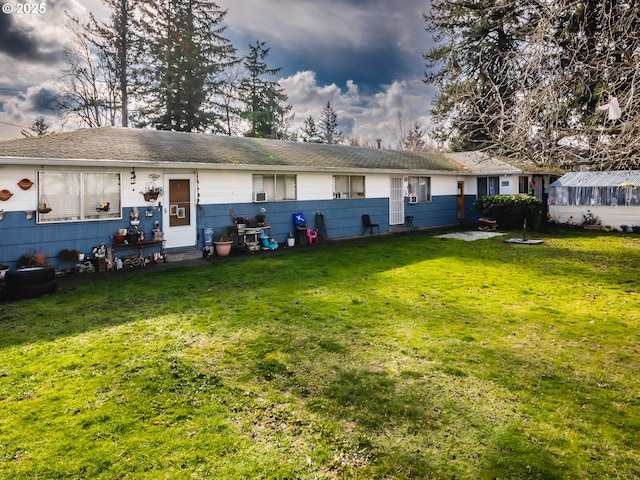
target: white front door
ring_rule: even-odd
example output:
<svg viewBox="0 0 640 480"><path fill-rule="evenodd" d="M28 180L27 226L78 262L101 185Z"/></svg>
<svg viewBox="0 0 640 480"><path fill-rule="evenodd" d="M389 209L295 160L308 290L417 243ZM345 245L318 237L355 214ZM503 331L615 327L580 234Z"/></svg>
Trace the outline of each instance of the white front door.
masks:
<svg viewBox="0 0 640 480"><path fill-rule="evenodd" d="M196 247L197 240L196 221L196 207L192 200L195 198L195 184L193 175L177 174L169 174L164 177L163 214L163 223L164 237L166 241L166 248L189 247Z"/></svg>
<svg viewBox="0 0 640 480"><path fill-rule="evenodd" d="M403 181L402 177L390 177L390 199L389 203L390 209L389 215L390 221L389 220L390 225L399 225L404 224L404 198Z"/></svg>

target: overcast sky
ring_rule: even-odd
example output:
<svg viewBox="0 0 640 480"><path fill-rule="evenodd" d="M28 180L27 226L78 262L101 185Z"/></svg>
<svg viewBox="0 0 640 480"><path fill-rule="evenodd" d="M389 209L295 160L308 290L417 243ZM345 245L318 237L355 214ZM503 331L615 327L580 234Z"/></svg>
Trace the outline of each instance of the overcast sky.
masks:
<svg viewBox="0 0 640 480"><path fill-rule="evenodd" d="M217 4L228 11L225 21L227 36L243 55L256 40L265 41L270 50L267 60L270 67L282 67L277 79L285 90L296 114L294 128L298 128L309 114L316 118L328 100L336 110L340 126L345 135L357 137L361 142L372 143L379 137L386 146L396 145L399 113L405 121L420 120L429 125L428 113L434 92L433 87L424 84L424 62L422 55L431 43L422 15L427 11L429 0L217 0ZM20 137L21 128L27 127L40 115L44 114L53 131L62 128L57 119L44 109L43 102L56 89L52 79L61 70L62 52L67 36L64 26L64 10L82 18L89 10L102 17L105 11L100 0L50 0L45 2L46 13L25 15L0 13L0 140ZM77 126L69 124L63 127L69 131Z"/></svg>

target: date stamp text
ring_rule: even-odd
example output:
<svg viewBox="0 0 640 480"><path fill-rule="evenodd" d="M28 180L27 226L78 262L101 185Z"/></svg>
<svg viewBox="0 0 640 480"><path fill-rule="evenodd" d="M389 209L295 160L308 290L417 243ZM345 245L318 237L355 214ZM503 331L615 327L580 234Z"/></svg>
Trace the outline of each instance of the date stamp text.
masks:
<svg viewBox="0 0 640 480"><path fill-rule="evenodd" d="M47 10L46 3L13 3L7 2L2 4L2 13L6 14L27 15L40 15L45 14Z"/></svg>

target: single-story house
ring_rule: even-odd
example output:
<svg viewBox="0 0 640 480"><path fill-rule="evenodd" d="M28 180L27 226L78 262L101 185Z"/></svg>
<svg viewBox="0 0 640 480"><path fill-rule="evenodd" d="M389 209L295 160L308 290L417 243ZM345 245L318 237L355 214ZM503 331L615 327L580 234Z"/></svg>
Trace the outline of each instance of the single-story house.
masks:
<svg viewBox="0 0 640 480"><path fill-rule="evenodd" d="M588 171L567 173L551 184L548 199L548 207L551 218L558 223L581 224L588 214L598 218L603 226L607 225L617 229L624 225L629 227L640 224L640 171Z"/></svg>
<svg viewBox="0 0 640 480"><path fill-rule="evenodd" d="M139 228L149 239L154 229L163 231L166 253L203 249L205 229L213 228L215 237L238 216L251 218L264 211L271 236L281 244L293 229L292 214L302 211L313 229L317 212L323 213L327 239L362 235L361 215L368 214L383 232L404 224L407 217L413 217L413 225L420 227L437 227L475 221L478 217L471 207L477 196L521 192L534 177L521 169L478 152L446 154L409 152L240 137L108 127L102 127L0 142L0 263L12 267L20 256L30 251L46 253L48 263L59 266L58 253L64 249L74 249L89 255L97 245L112 246L114 233L129 227L134 207L139 213ZM154 199L151 191L161 192Z"/></svg>

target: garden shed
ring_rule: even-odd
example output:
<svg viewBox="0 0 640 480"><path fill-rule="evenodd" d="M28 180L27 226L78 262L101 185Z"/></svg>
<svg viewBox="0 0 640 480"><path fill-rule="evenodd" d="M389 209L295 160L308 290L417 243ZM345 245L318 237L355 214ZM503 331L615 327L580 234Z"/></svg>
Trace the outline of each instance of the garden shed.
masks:
<svg viewBox="0 0 640 480"><path fill-rule="evenodd" d="M631 226L640 224L640 170L630 171L588 172L572 172L566 174L551 184L549 195L549 212L553 220L560 223L581 224L586 216L590 214L598 218L601 224L618 229L624 226Z"/></svg>

